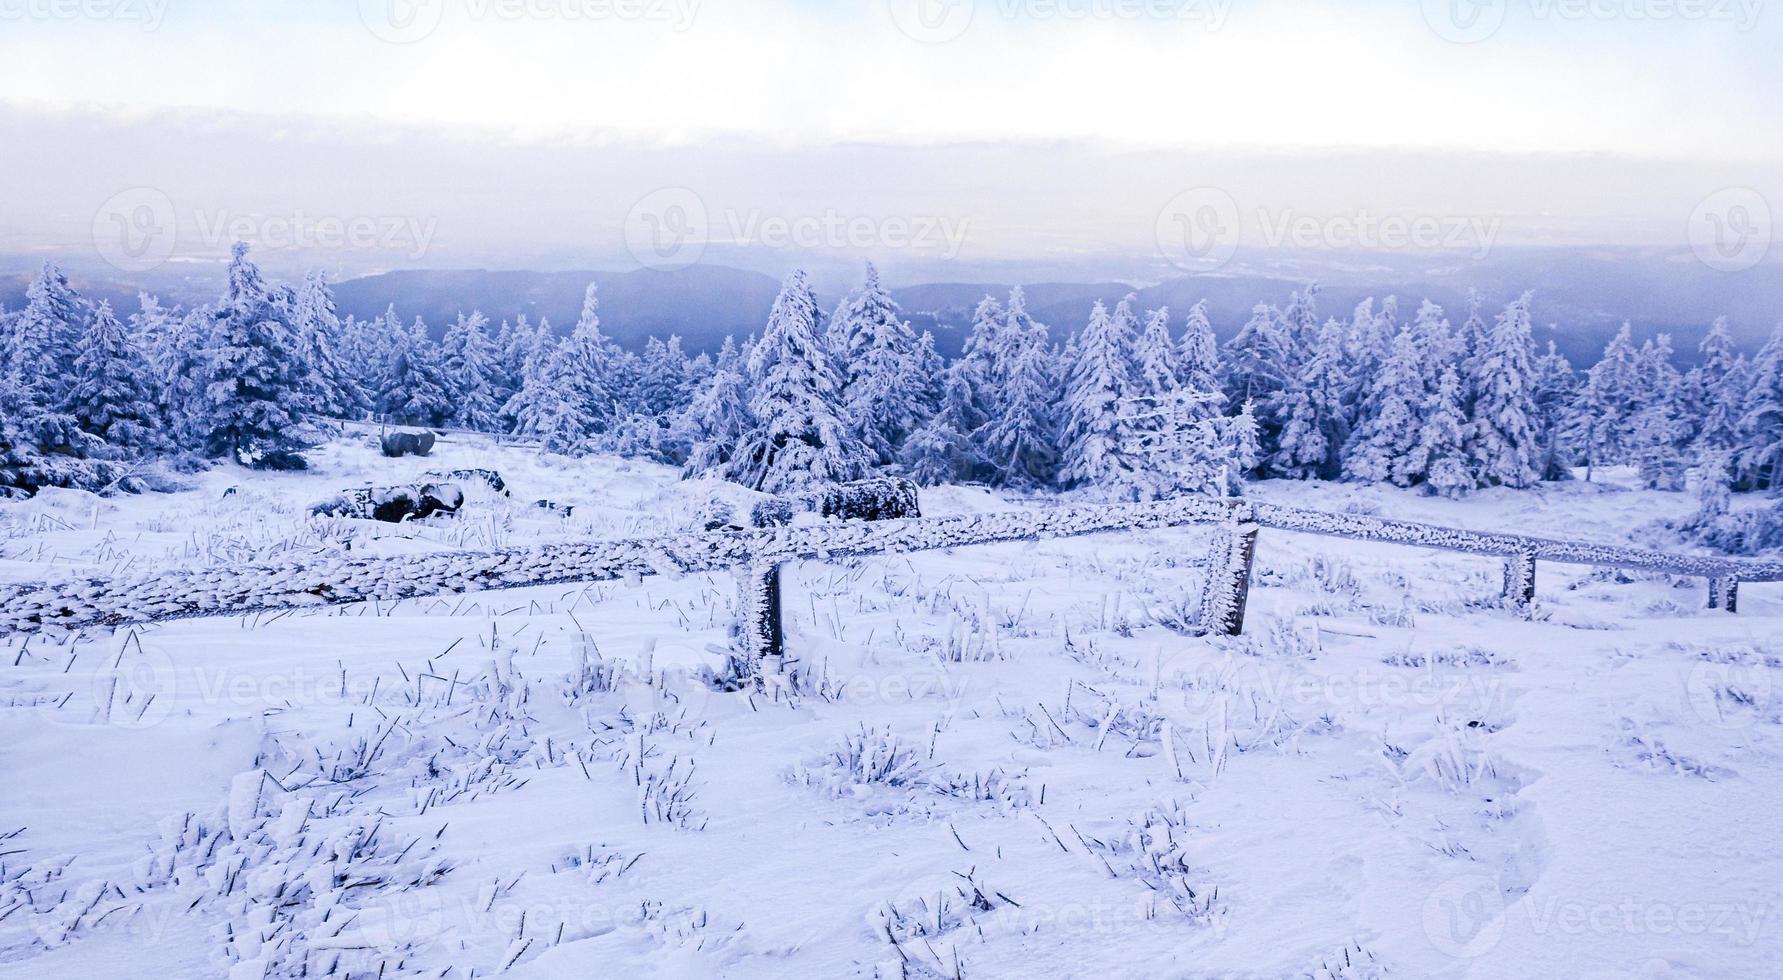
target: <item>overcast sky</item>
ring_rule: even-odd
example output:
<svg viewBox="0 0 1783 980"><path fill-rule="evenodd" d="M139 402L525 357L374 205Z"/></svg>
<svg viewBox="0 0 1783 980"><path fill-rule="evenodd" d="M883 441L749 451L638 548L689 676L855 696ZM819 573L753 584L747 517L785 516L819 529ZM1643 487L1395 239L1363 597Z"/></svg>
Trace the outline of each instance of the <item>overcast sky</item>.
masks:
<svg viewBox="0 0 1783 980"><path fill-rule="evenodd" d="M185 0L0 0L0 127L7 167L0 185L0 252L109 248L105 229L170 219L178 232L165 259L158 243L141 262L211 254L236 233L293 253L355 252L341 266L621 264L692 221L702 242L919 254L981 261L1149 252L1169 260L1171 227L1193 235L1235 217L1244 240L1278 245L1689 244L1693 226L1769 229L1769 202L1783 202L1783 16L1753 0L1450 0L1332 3L1187 0L263 0L250 4Z"/></svg>

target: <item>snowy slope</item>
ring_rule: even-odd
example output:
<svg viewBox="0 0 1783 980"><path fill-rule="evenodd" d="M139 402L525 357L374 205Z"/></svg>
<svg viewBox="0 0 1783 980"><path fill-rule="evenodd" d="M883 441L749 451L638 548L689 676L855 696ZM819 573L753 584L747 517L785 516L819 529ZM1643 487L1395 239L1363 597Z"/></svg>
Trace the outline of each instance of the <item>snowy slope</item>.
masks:
<svg viewBox="0 0 1783 980"><path fill-rule="evenodd" d="M1768 977L1783 960L1783 856L1774 845L1783 731L1783 586L1749 586L1739 616L1704 610L1702 582L1542 565L1533 620L1499 609L1497 561L1264 531L1245 637L1195 638L1181 630L1199 598L1207 530L1109 535L788 569L791 690L779 699L711 690L698 675L722 668L737 586L727 575L600 583L162 625L80 640L12 639L0 653L0 751L9 780L0 812L0 973L11 976L601 976ZM527 451L445 441L432 460L383 460L364 444L331 444L307 475L207 472L188 493L103 500L65 493L0 506L0 578L23 581L56 569L109 572L333 551L420 552L655 533L682 528L715 485L678 483L667 468L612 459L542 460ZM1662 544L1632 530L1691 505L1681 496L1581 486L1442 502L1377 487L1264 484L1253 491L1270 502L1618 543ZM343 487L469 464L500 469L515 496L476 491L462 516L400 526L305 519L307 505ZM1015 503L977 489L926 492L926 514L991 511ZM531 506L539 497L575 507L571 516Z"/></svg>

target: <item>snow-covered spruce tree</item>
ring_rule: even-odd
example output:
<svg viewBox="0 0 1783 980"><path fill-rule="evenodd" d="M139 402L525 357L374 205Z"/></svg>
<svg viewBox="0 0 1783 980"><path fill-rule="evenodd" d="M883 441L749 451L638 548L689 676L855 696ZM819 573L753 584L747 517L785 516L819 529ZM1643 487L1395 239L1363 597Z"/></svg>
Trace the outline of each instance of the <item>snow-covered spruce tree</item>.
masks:
<svg viewBox="0 0 1783 980"><path fill-rule="evenodd" d="M993 413L1000 399L1000 393L994 389L998 370L994 363L994 353L997 346L996 336L1002 325L1005 313L1001 303L992 296L987 295L980 300L975 309L970 330L963 344L961 356L954 363L953 370L966 385L973 398L976 411L987 417Z"/></svg>
<svg viewBox="0 0 1783 980"><path fill-rule="evenodd" d="M395 339L376 403L379 414L385 421L399 425L438 427L447 425L455 415L452 385L436 347L422 319L417 316L411 328Z"/></svg>
<svg viewBox="0 0 1783 980"><path fill-rule="evenodd" d="M1179 370L1179 387L1195 393L1220 393L1220 356L1214 333L1206 311L1206 300L1200 300L1190 309L1179 344L1177 362ZM1217 404L1213 411L1217 414L1222 414Z"/></svg>
<svg viewBox="0 0 1783 980"><path fill-rule="evenodd" d="M933 413L933 403L924 403L927 390L918 356L918 339L889 293L881 285L876 268L868 262L863 287L850 293L838 306L828 332L841 345L835 348L845 375L843 417L855 439L865 445L878 465L893 463L907 435Z"/></svg>
<svg viewBox="0 0 1783 980"><path fill-rule="evenodd" d="M452 326L447 329L442 342L444 372L450 386L454 407L450 424L475 431L495 431L499 426L500 403L497 399L503 372L498 363L500 354L487 334L487 319L480 311L473 311L468 317L461 312Z"/></svg>
<svg viewBox="0 0 1783 980"><path fill-rule="evenodd" d="M1365 482L1389 482L1408 487L1422 474L1411 468L1411 455L1419 438L1422 420L1418 415L1426 396L1422 374L1423 358L1414 329L1404 328L1394 337L1390 351L1370 380L1358 413L1357 425L1345 448L1343 469L1345 478Z"/></svg>
<svg viewBox="0 0 1783 980"><path fill-rule="evenodd" d="M1435 388L1428 393L1420 414L1422 419L1417 443L1413 449L1408 469L1421 474L1427 492L1453 498L1459 497L1472 490L1476 484L1464 442L1465 420L1459 376L1453 365L1443 367Z"/></svg>
<svg viewBox="0 0 1783 980"><path fill-rule="evenodd" d="M1683 414L1679 396L1682 378L1671 362L1672 347L1669 335L1661 335L1644 343L1637 358L1637 375L1640 397L1631 420L1631 439L1640 478L1646 488L1676 491L1683 490L1686 469L1685 450L1691 438L1691 426Z"/></svg>
<svg viewBox="0 0 1783 980"><path fill-rule="evenodd" d="M1750 368L1744 356L1734 350L1725 317L1718 317L1699 346L1699 364L1684 377L1681 389L1684 417L1691 425L1692 451L1700 461L1710 452L1736 450L1740 442L1740 424L1750 384ZM1725 454L1726 474L1731 482L1735 470L1731 454Z"/></svg>
<svg viewBox="0 0 1783 980"><path fill-rule="evenodd" d="M689 455L684 470L684 476L722 475L746 433L754 427L750 414L747 366L733 339L727 335L709 378L697 391L677 426L678 438L687 443Z"/></svg>
<svg viewBox="0 0 1783 980"><path fill-rule="evenodd" d="M1003 327L997 335L998 388L1002 399L996 414L985 424L981 440L995 483L1028 490L1050 484L1057 462L1057 439L1053 405L1054 379L1047 329L1027 318L1018 289L1012 296Z"/></svg>
<svg viewBox="0 0 1783 980"><path fill-rule="evenodd" d="M823 483L860 479L871 463L870 451L851 434L841 416L843 379L822 332L818 303L802 269L793 271L783 283L762 334L751 351L749 363L751 426L726 469L730 480L768 493L781 493Z"/></svg>
<svg viewBox="0 0 1783 980"><path fill-rule="evenodd" d="M1080 337L1075 363L1065 366L1071 372L1065 394L1062 466L1058 477L1068 485L1101 485L1122 496L1133 491L1142 461L1132 454L1136 448L1123 419L1124 407L1133 394L1131 351L1136 339L1130 331L1134 322L1129 301L1124 298L1112 315L1100 301L1094 305L1088 325Z"/></svg>
<svg viewBox="0 0 1783 980"><path fill-rule="evenodd" d="M1629 455L1630 421L1636 396L1636 353L1631 337L1631 325L1626 322L1606 347L1601 360L1589 370L1575 397L1567 432L1567 442L1576 447L1586 466L1588 481L1594 467L1624 462Z"/></svg>
<svg viewBox="0 0 1783 980"><path fill-rule="evenodd" d="M1246 401L1237 415L1220 420L1220 440L1221 462L1217 493L1222 496L1241 496L1248 475L1258 467L1262 453L1258 426L1253 405Z"/></svg>
<svg viewBox="0 0 1783 980"><path fill-rule="evenodd" d="M1143 326L1134 347L1133 380L1138 392L1156 394L1174 391L1180 385L1181 367L1177 350L1169 328L1169 308L1164 307L1146 312Z"/></svg>
<svg viewBox="0 0 1783 980"><path fill-rule="evenodd" d="M297 294L294 329L306 353L313 411L331 418L356 419L364 417L370 410L370 399L361 385L356 371L343 361L338 351L344 331L337 312L334 294L322 272L311 272Z"/></svg>
<svg viewBox="0 0 1783 980"><path fill-rule="evenodd" d="M591 440L596 431L595 420L589 416L576 356L571 351L572 339L567 337L559 341L552 352L529 367L527 379L521 389L503 408L503 414L515 419L514 433L523 437L539 439L544 451L570 455L582 455L592 450Z"/></svg>
<svg viewBox="0 0 1783 980"><path fill-rule="evenodd" d="M1282 322L1288 338L1289 365L1296 375L1307 353L1315 347L1322 329L1317 310L1317 296L1320 290L1318 283L1312 282L1291 294L1288 304L1282 311Z"/></svg>
<svg viewBox="0 0 1783 980"><path fill-rule="evenodd" d="M1535 414L1533 344L1530 310L1531 294L1526 293L1506 306L1489 333L1485 353L1481 356L1479 383L1474 416L1470 421L1474 438L1471 464L1476 478L1482 485L1521 488L1533 485L1539 478L1540 447L1532 419Z"/></svg>
<svg viewBox="0 0 1783 980"><path fill-rule="evenodd" d="M130 457L139 456L155 448L160 438L153 386L146 362L105 300L100 303L79 343L63 409L86 432L104 442L107 453Z"/></svg>
<svg viewBox="0 0 1783 980"><path fill-rule="evenodd" d="M202 450L208 435L208 422L204 417L210 366L211 330L214 320L207 310L195 310L171 318L157 345L145 352L155 387L164 431L171 445L182 450Z"/></svg>
<svg viewBox="0 0 1783 980"><path fill-rule="evenodd" d="M1779 323L1753 362L1740 428L1740 444L1735 456L1740 486L1761 489L1783 485L1783 323Z"/></svg>
<svg viewBox="0 0 1783 980"><path fill-rule="evenodd" d="M1282 428L1268 466L1270 472L1289 479L1336 479L1341 473L1341 451L1349 436L1350 424L1344 398L1351 385L1346 369L1348 328L1343 321L1333 319L1326 322L1314 342L1312 352L1286 390L1278 396Z"/></svg>
<svg viewBox="0 0 1783 980"><path fill-rule="evenodd" d="M592 423L594 433L602 431L618 417L636 385L635 364L627 363L627 354L606 336L600 325L597 284L591 283L586 290L581 314L558 354L563 360L559 384L567 385L567 396L579 399L582 412Z"/></svg>
<svg viewBox="0 0 1783 980"><path fill-rule="evenodd" d="M1540 446L1539 465L1542 481L1558 481L1571 479L1571 456L1566 437L1571 409L1576 400L1579 380L1569 361L1558 349L1554 341L1549 340L1546 351L1536 361L1534 398L1536 410L1535 425Z"/></svg>
<svg viewBox="0 0 1783 980"><path fill-rule="evenodd" d="M969 385L960 372L949 370L945 374L939 410L906 440L901 456L904 471L913 480L924 485L935 485L973 480L988 466L972 434L985 424L986 418L978 411Z"/></svg>
<svg viewBox="0 0 1783 980"><path fill-rule="evenodd" d="M1279 397L1295 376L1298 358L1291 349L1292 338L1281 312L1268 303L1257 303L1249 319L1230 342L1221 349L1224 390L1230 404L1252 403L1259 427L1259 441L1266 458L1274 451L1280 426L1271 413L1279 406Z"/></svg>
<svg viewBox="0 0 1783 980"><path fill-rule="evenodd" d="M654 337L649 338L641 360L640 373L634 397L633 411L648 417L667 421L682 410L688 399L687 381L688 365L679 337L672 334L666 342Z"/></svg>
<svg viewBox="0 0 1783 980"><path fill-rule="evenodd" d="M9 319L7 369L9 373L14 414L12 426L25 453L34 457L48 455L84 458L99 448L99 441L85 431L65 409L69 379L73 370L73 356L88 319L88 311L58 268L46 263L26 289L27 306Z"/></svg>
<svg viewBox="0 0 1783 980"><path fill-rule="evenodd" d="M204 395L192 419L204 428L204 448L212 457L230 456L243 465L281 467L302 465L292 454L305 446L314 433L306 418L309 387L307 363L281 307L255 264L247 258L248 246L238 241L233 247L226 291L211 311L210 342Z"/></svg>

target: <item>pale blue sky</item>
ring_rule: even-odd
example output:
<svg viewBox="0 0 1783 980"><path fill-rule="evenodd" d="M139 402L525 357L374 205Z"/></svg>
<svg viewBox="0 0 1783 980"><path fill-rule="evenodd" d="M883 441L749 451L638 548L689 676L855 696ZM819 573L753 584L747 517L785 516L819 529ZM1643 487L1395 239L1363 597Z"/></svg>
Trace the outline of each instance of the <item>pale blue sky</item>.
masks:
<svg viewBox="0 0 1783 980"><path fill-rule="evenodd" d="M979 218L977 244L992 251L1141 246L1161 203L1183 189L1213 183L1250 206L1326 214L1364 208L1499 217L1509 241L1675 242L1692 204L1723 186L1757 186L1782 206L1783 15L1749 0L1446 0L1334 3L1228 0L408 0L0 0L0 127L35 151L0 188L0 250L79 241L97 203L130 186L165 188L181 208L264 212L303 207L352 216L378 208L443 217L442 248L522 238L544 250L606 247L630 203L668 183L690 185L723 207L957 214ZM967 146L976 169L924 168L920 187L907 183L909 148ZM520 214L574 216L574 227L509 227ZM501 172L485 171L464 145L500 147ZM397 160L428 176L406 181Z"/></svg>

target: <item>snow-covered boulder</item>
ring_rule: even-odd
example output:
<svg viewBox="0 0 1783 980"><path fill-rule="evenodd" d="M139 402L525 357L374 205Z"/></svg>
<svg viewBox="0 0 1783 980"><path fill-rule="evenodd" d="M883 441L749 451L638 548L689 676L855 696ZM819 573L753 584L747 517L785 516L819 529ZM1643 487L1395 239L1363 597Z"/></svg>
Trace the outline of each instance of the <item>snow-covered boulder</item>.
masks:
<svg viewBox="0 0 1783 980"><path fill-rule="evenodd" d="M439 513L454 513L463 506L463 489L456 483L423 483L415 485L392 487L365 487L345 491L312 507L311 514L369 519L399 524L404 519L420 519Z"/></svg>

